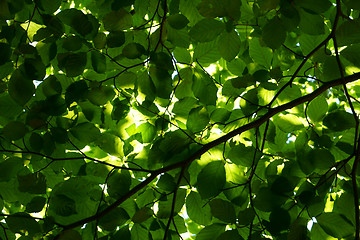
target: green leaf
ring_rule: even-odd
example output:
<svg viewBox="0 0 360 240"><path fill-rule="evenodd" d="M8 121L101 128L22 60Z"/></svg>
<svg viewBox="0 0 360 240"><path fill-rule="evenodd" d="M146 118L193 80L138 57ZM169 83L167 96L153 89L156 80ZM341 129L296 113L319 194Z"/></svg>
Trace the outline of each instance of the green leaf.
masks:
<svg viewBox="0 0 360 240"><path fill-rule="evenodd" d="M228 153L227 157L234 163L241 166L250 167L253 163L254 156L255 152L253 147L247 147L241 143L238 145L236 145L232 147ZM257 155L256 153L256 158L255 160L260 158L261 156L259 152Z"/></svg>
<svg viewBox="0 0 360 240"><path fill-rule="evenodd" d="M69 105L75 101L77 102L86 98L87 98L88 91L88 87L87 83L83 80L79 80L81 81L77 81L69 85L67 89L66 88L65 99L65 100L68 106Z"/></svg>
<svg viewBox="0 0 360 240"><path fill-rule="evenodd" d="M21 122L15 121L11 121L13 122L9 122L2 130L2 135L3 133L4 137L10 140L17 140L23 138L28 131L28 130L25 124Z"/></svg>
<svg viewBox="0 0 360 240"><path fill-rule="evenodd" d="M168 219L171 215L171 211L173 207L173 197L169 197L164 201L159 201L159 209L156 215L157 215L158 218L164 218ZM177 190L177 193L174 208L174 214L176 217L176 214L180 211L183 206L185 202L186 190L181 188Z"/></svg>
<svg viewBox="0 0 360 240"><path fill-rule="evenodd" d="M70 129L70 133L79 140L86 143L90 143L95 141L96 140L100 137L100 130L92 123L88 122L84 122L84 123L77 124L76 126Z"/></svg>
<svg viewBox="0 0 360 240"><path fill-rule="evenodd" d="M103 19L104 26L105 30L112 32L113 31L119 31L127 29L131 27L132 25L132 18L130 14L124 9L119 9L121 10L111 12L105 15Z"/></svg>
<svg viewBox="0 0 360 240"><path fill-rule="evenodd" d="M103 86L102 84L102 86L94 88L89 89L88 94L88 100L92 103L96 105L103 105L110 101L115 97L115 93L113 88L109 86Z"/></svg>
<svg viewBox="0 0 360 240"><path fill-rule="evenodd" d="M227 110L224 108L216 108L211 114L210 118L213 122L218 123L225 123L229 118L231 113Z"/></svg>
<svg viewBox="0 0 360 240"><path fill-rule="evenodd" d="M206 127L209 122L209 115L205 107L199 107L191 110L189 114L188 119L186 123L187 129L188 129L192 132L197 132L201 131Z"/></svg>
<svg viewBox="0 0 360 240"><path fill-rule="evenodd" d="M32 81L26 77L18 70L15 70L10 79L8 84L8 88L9 94L15 102L22 106L26 104L32 97L35 91L35 87Z"/></svg>
<svg viewBox="0 0 360 240"><path fill-rule="evenodd" d="M208 18L222 17L226 15L226 11L224 5L225 5L222 1L218 0L202 0L197 6L197 8L200 14L205 17Z"/></svg>
<svg viewBox="0 0 360 240"><path fill-rule="evenodd" d="M66 130L60 127L54 127L50 129L51 134L55 142L63 144L67 142L68 140L68 134Z"/></svg>
<svg viewBox="0 0 360 240"><path fill-rule="evenodd" d="M46 192L46 177L41 173L29 173L31 174L22 175L18 175L17 178L19 183L19 187L18 188L20 192L25 192L33 194L45 194Z"/></svg>
<svg viewBox="0 0 360 240"><path fill-rule="evenodd" d="M321 216L316 217L317 222L326 233L336 238L343 238L352 236L354 232L354 227L350 220L345 217L344 215L332 212L326 212L319 215Z"/></svg>
<svg viewBox="0 0 360 240"><path fill-rule="evenodd" d="M209 204L206 204L206 201L202 200L200 194L196 192L192 191L186 198L186 209L187 213L192 220L199 224L204 225L208 225L211 221L212 216L210 211L210 207Z"/></svg>
<svg viewBox="0 0 360 240"><path fill-rule="evenodd" d="M315 122L319 122L323 119L327 112L328 108L328 104L325 97L321 96L319 96L310 102L307 109L307 113L310 119Z"/></svg>
<svg viewBox="0 0 360 240"><path fill-rule="evenodd" d="M211 42L199 43L195 48L194 54L193 56L194 60L198 61L202 64L205 64L214 62L220 59L221 57L220 53L219 53L216 41L209 41Z"/></svg>
<svg viewBox="0 0 360 240"><path fill-rule="evenodd" d="M217 20L211 19L204 19L202 20L201 20L197 23L191 28L189 33L191 37L195 40L199 42L208 42L214 40L218 35L224 31L225 27L224 23L221 22Z"/></svg>
<svg viewBox="0 0 360 240"><path fill-rule="evenodd" d="M355 10L360 10L360 3L356 0L343 0L344 4L348 6L350 8L357 9Z"/></svg>
<svg viewBox="0 0 360 240"><path fill-rule="evenodd" d="M355 57L358 56L360 53L360 44L354 44L350 46L346 46L348 47L342 51L341 50L341 55L357 67L360 68L360 62L359 58Z"/></svg>
<svg viewBox="0 0 360 240"><path fill-rule="evenodd" d="M326 57L324 62L322 71L323 73L323 81L327 82L336 79L341 78L341 75L338 63L336 59L336 57Z"/></svg>
<svg viewBox="0 0 360 240"><path fill-rule="evenodd" d="M20 158L12 157L0 162L0 181L9 181L14 177L16 177L17 172L20 170L23 163L21 159Z"/></svg>
<svg viewBox="0 0 360 240"><path fill-rule="evenodd" d="M95 47L99 49L103 49L105 47L106 43L106 34L102 32L99 32L93 39L93 43Z"/></svg>
<svg viewBox="0 0 360 240"><path fill-rule="evenodd" d="M184 117L187 117L190 111L196 107L198 100L194 98L190 97L186 97L178 101L174 104L173 111L176 115Z"/></svg>
<svg viewBox="0 0 360 240"><path fill-rule="evenodd" d="M107 183L107 187L109 195L110 196L116 199L123 196L124 195L129 191L131 183L131 177L128 171L124 171L118 170L112 173L109 178Z"/></svg>
<svg viewBox="0 0 360 240"><path fill-rule="evenodd" d="M290 227L290 223L291 219L289 212L282 208L275 208L270 214L270 222L269 231L275 233L279 233L280 231L288 229Z"/></svg>
<svg viewBox="0 0 360 240"><path fill-rule="evenodd" d="M131 234L127 226L124 226L113 235L109 238L112 240L114 239L131 240Z"/></svg>
<svg viewBox="0 0 360 240"><path fill-rule="evenodd" d="M176 47L178 48L175 48L173 52L174 56L178 63L179 62L186 63L190 63L191 61L191 56L188 50L187 49Z"/></svg>
<svg viewBox="0 0 360 240"><path fill-rule="evenodd" d="M120 208L118 207L108 213L104 216L100 218L99 222L99 226L104 230L109 231L115 230L118 226L121 226L126 223L126 221L130 218L127 212L122 208Z"/></svg>
<svg viewBox="0 0 360 240"><path fill-rule="evenodd" d="M328 128L331 130L336 131L342 131L355 127L355 121L353 115L343 110L336 110L327 114L323 120L323 124Z"/></svg>
<svg viewBox="0 0 360 240"><path fill-rule="evenodd" d="M260 45L260 41L256 38L252 39L251 39L249 43L249 54L253 61L263 66L268 69L270 68L272 60L273 54L271 49Z"/></svg>
<svg viewBox="0 0 360 240"><path fill-rule="evenodd" d="M70 51L76 51L81 49L82 45L82 39L80 37L76 36L71 36L69 37L64 39L63 42L62 47L67 50Z"/></svg>
<svg viewBox="0 0 360 240"><path fill-rule="evenodd" d="M28 213L35 212L40 212L43 208L44 207L47 200L46 198L39 196L35 196L37 197L32 198L30 202L26 205L26 212L30 212Z"/></svg>
<svg viewBox="0 0 360 240"><path fill-rule="evenodd" d="M57 234L56 239L61 240L82 240L82 238L79 232L76 231L72 229L67 229L69 230L62 231L58 236Z"/></svg>
<svg viewBox="0 0 360 240"><path fill-rule="evenodd" d="M214 199L210 202L211 212L214 217L218 218L218 219L227 223L235 223L236 219L235 209L233 205L228 201L220 199Z"/></svg>
<svg viewBox="0 0 360 240"><path fill-rule="evenodd" d="M308 0L295 0L294 3L299 6L310 12L315 13L322 13L328 10L332 5L333 4L329 1L331 0L320 0L316 1Z"/></svg>
<svg viewBox="0 0 360 240"><path fill-rule="evenodd" d="M215 161L207 164L200 172L197 177L197 183L196 187L202 198L203 199L213 197L219 194L222 190L226 181L225 171L224 164L220 161Z"/></svg>
<svg viewBox="0 0 360 240"><path fill-rule="evenodd" d="M59 53L57 56L58 64L59 68L65 71L66 75L69 77L75 77L82 74L84 71L87 61L87 54L84 52L80 52L76 53Z"/></svg>
<svg viewBox="0 0 360 240"><path fill-rule="evenodd" d="M227 32L222 33L219 38L218 41L218 50L222 58L223 58L227 61L231 61L236 57L239 52L241 43L240 39L238 35L235 31Z"/></svg>
<svg viewBox="0 0 360 240"><path fill-rule="evenodd" d="M180 14L173 14L175 15L171 15L167 18L169 25L175 29L181 29L185 27L186 27L189 22L189 21L184 15Z"/></svg>
<svg viewBox="0 0 360 240"><path fill-rule="evenodd" d="M5 64L5 63L9 61L12 54L11 48L9 44L4 43L0 43L0 55L2 56L0 60L0 66Z"/></svg>
<svg viewBox="0 0 360 240"><path fill-rule="evenodd" d="M39 223L27 213L18 213L11 215L5 219L7 225L12 232L17 233L26 233L30 237L35 235L36 234L41 232L41 228Z"/></svg>
<svg viewBox="0 0 360 240"><path fill-rule="evenodd" d="M0 93L0 109L3 118L12 119L16 116L22 112L23 108L16 103L15 101L9 94L5 93Z"/></svg>
<svg viewBox="0 0 360 240"><path fill-rule="evenodd" d="M135 223L141 223L145 221L150 218L153 214L153 212L151 208L147 207L143 207L136 212L132 218L132 221Z"/></svg>
<svg viewBox="0 0 360 240"><path fill-rule="evenodd" d="M298 130L302 129L304 126L302 122L296 115L291 114L287 114L285 115L284 115L274 118L274 123L278 128L284 132L289 133Z"/></svg>
<svg viewBox="0 0 360 240"><path fill-rule="evenodd" d="M244 238L240 235L239 234L237 230L228 230L224 232L219 236L218 236L217 240L227 239L228 240L243 240Z"/></svg>
<svg viewBox="0 0 360 240"><path fill-rule="evenodd" d="M299 9L300 17L300 21L299 26L302 31L307 34L312 35L320 35L325 33L325 25L323 20L321 16L316 14L312 14L305 11L301 9Z"/></svg>
<svg viewBox="0 0 360 240"><path fill-rule="evenodd" d="M55 95L61 94L62 92L62 87L60 81L53 75L51 75L45 79L41 84L42 90L45 96L48 97Z"/></svg>
<svg viewBox="0 0 360 240"><path fill-rule="evenodd" d="M100 53L96 51L92 51L91 53L91 57L92 65L94 69L97 73L105 73L106 69L106 57Z"/></svg>
<svg viewBox="0 0 360 240"><path fill-rule="evenodd" d="M252 223L255 217L255 212L253 208L247 208L239 212L238 215L238 221L240 225L242 225L246 226Z"/></svg>
<svg viewBox="0 0 360 240"><path fill-rule="evenodd" d="M151 124L148 122L142 124L137 128L137 132L141 133L143 143L150 143L154 138L156 134L156 130L155 126Z"/></svg>
<svg viewBox="0 0 360 240"><path fill-rule="evenodd" d="M335 163L335 159L334 157L329 150L325 149L313 149L308 153L308 157L310 161L313 161L313 166L319 169L324 170L331 168Z"/></svg>
<svg viewBox="0 0 360 240"><path fill-rule="evenodd" d="M202 103L206 105L215 105L217 96L216 95L218 90L212 79L207 75L203 73L200 72L199 75L196 71L192 86L192 90L194 94L199 100Z"/></svg>
<svg viewBox="0 0 360 240"><path fill-rule="evenodd" d="M245 114L243 115L249 116L256 112L259 107L258 104L259 101L258 96L259 95L257 89L252 89L247 92L247 93L243 95L240 101L240 105L241 111ZM232 85L236 87L247 87L245 86L239 86L237 85L241 85L234 79L232 82ZM240 83L245 85L247 83L244 81L240 81L242 82ZM241 79L235 79L237 80L239 81Z"/></svg>
<svg viewBox="0 0 360 240"><path fill-rule="evenodd" d="M107 35L106 42L108 47L110 48L114 48L122 46L125 42L125 33L122 31L112 31Z"/></svg>
<svg viewBox="0 0 360 240"><path fill-rule="evenodd" d="M149 238L149 230L145 228L140 224L134 224L134 225L131 230L131 240L148 240Z"/></svg>
<svg viewBox="0 0 360 240"><path fill-rule="evenodd" d="M240 58L235 58L237 59L233 59L231 62L227 62L227 68L232 74L240 76L244 74L243 73L245 69L246 65L242 59Z"/></svg>
<svg viewBox="0 0 360 240"><path fill-rule="evenodd" d="M218 236L224 232L225 228L226 225L218 224L214 223L214 224L207 226L204 228L197 234L196 239L197 240L201 240L216 239Z"/></svg>
<svg viewBox="0 0 360 240"><path fill-rule="evenodd" d="M279 207L285 202L287 198L283 196L278 195L272 192L270 188L266 187L263 187L258 190L256 198L254 200L254 207L262 211L269 212L273 210L274 208Z"/></svg>
<svg viewBox="0 0 360 240"><path fill-rule="evenodd" d="M279 19L275 17L268 22L267 23L263 28L262 35L262 39L267 46L273 49L276 49L280 47L284 42L286 38L286 32L285 28L282 23Z"/></svg>
<svg viewBox="0 0 360 240"><path fill-rule="evenodd" d="M144 54L146 50L145 49L141 44L135 43L129 43L123 48L122 53L124 56L130 59L135 59L140 57Z"/></svg>

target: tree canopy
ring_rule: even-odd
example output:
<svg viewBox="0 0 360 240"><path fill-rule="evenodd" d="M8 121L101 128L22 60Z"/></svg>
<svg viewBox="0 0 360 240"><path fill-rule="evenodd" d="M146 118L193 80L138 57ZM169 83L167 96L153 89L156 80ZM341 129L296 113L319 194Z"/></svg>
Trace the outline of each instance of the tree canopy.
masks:
<svg viewBox="0 0 360 240"><path fill-rule="evenodd" d="M0 239L114 240L207 239L302 239L359 239L359 186L360 134L359 130L360 90L360 2L356 0L66 0L0 0L0 209Z"/></svg>

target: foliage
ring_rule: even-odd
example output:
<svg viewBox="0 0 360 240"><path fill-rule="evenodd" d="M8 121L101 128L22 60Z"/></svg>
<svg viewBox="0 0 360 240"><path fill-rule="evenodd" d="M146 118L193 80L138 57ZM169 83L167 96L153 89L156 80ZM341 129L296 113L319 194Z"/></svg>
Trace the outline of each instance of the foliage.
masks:
<svg viewBox="0 0 360 240"><path fill-rule="evenodd" d="M0 170L0 239L142 239L327 239L334 238L359 239L359 179L360 141L359 134L360 86L357 81L360 77L360 6L358 0L92 0L0 0Z"/></svg>

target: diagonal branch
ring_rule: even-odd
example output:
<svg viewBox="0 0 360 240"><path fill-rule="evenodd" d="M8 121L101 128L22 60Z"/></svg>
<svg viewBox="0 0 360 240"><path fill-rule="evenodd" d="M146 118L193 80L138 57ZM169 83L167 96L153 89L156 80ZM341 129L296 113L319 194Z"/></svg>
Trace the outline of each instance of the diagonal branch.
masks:
<svg viewBox="0 0 360 240"><path fill-rule="evenodd" d="M237 135L249 130L260 126L266 122L270 119L275 115L279 113L297 106L304 103L312 100L324 92L332 87L352 82L360 79L360 73L355 73L355 74L331 81L325 83L317 89L311 93L304 96L298 98L292 101L274 108L270 109L267 113L257 119L234 130L217 139L202 146L200 149L183 161L153 171L148 177L148 178L130 190L127 194L120 198L103 211L87 218L78 221L65 226L60 224L56 224L66 229L71 229L80 226L87 223L98 219L102 217L117 207L126 200L133 196L139 191L144 188L154 180L159 174L175 169L180 168L184 168L196 159L200 158L204 153L218 145L227 141Z"/></svg>

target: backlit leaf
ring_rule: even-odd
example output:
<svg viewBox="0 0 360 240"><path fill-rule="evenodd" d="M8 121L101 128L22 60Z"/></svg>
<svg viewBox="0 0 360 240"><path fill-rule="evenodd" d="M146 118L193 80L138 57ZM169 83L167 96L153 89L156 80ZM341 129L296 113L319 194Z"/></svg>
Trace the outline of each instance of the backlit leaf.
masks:
<svg viewBox="0 0 360 240"><path fill-rule="evenodd" d="M220 193L224 186L226 179L225 173L225 169L223 163L220 161L215 161L207 164L200 172L197 178L197 183L196 187L202 198L203 199L209 198L215 196Z"/></svg>
<svg viewBox="0 0 360 240"><path fill-rule="evenodd" d="M221 33L225 29L225 25L221 22L217 20L211 19L204 19L202 20L201 20L192 27L189 33L192 38L197 41L202 42L207 42L211 41Z"/></svg>

